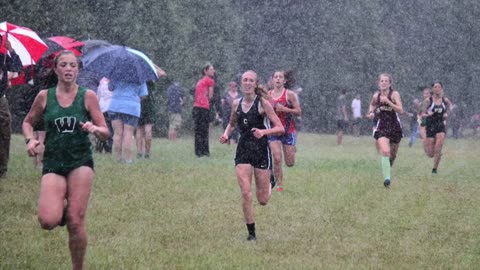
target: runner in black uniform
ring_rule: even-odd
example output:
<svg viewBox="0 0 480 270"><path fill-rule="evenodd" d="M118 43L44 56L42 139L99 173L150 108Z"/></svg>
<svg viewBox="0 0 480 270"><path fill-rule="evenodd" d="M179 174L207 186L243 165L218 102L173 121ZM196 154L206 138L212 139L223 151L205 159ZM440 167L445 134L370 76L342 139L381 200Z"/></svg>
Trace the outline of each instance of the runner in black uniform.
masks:
<svg viewBox="0 0 480 270"><path fill-rule="evenodd" d="M262 96L257 85L257 74L252 71L247 71L242 75L241 82L241 86L243 94L243 98L235 100L232 105L232 112L230 117L230 121L226 128L224 133L219 139L221 143L227 143L232 132L238 124L240 134L240 138L237 147L235 159L235 169L242 196L242 205L245 219L249 235L247 240L256 240L255 226L253 206L253 198L251 190L252 176L252 172L255 177L256 195L258 202L262 205L266 205L271 196L271 188L270 180L272 164L270 150L268 146L267 135L282 135L285 131L271 104ZM273 124L272 128L266 120L268 120Z"/></svg>
<svg viewBox="0 0 480 270"><path fill-rule="evenodd" d="M390 74L380 74L378 83L379 91L374 94L369 105L368 117L371 119L377 119L373 131L373 135L376 140L376 145L382 156L381 162L384 179L384 186L388 188L391 182L390 168L393 164L397 154L400 141L402 137L402 129L398 115L404 112L400 96L398 92L392 89L392 80Z"/></svg>
<svg viewBox="0 0 480 270"><path fill-rule="evenodd" d="M423 146L425 153L427 153L426 131L426 119L423 113L425 105L425 100L430 98L431 96L431 89L427 87L423 89L422 96L423 96L418 113L418 116L420 136L422 140Z"/></svg>
<svg viewBox="0 0 480 270"><path fill-rule="evenodd" d="M437 169L441 159L441 152L444 143L446 131L446 120L448 116L448 113L451 109L451 102L443 96L443 84L439 81L435 81L432 85L432 97L425 99L424 116L426 116L426 147L425 149L428 157L433 158L433 165L432 174L437 174Z"/></svg>
<svg viewBox="0 0 480 270"><path fill-rule="evenodd" d="M257 139L252 132L252 128L262 129L266 129L265 117L259 113L259 104L262 96L256 96L256 97L251 108L246 112L242 111L242 106L238 106L236 112L239 131L241 136L237 147L235 159L235 165L242 164L250 164L255 168L272 170L272 160L270 148L268 146L268 140L266 136ZM243 96L238 103L242 104L243 100Z"/></svg>

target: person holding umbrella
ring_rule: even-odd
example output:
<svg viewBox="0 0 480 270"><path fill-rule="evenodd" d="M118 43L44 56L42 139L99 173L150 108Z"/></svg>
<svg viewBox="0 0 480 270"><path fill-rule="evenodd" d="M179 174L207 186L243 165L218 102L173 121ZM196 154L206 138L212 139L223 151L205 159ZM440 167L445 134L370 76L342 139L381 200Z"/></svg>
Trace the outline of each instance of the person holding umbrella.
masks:
<svg viewBox="0 0 480 270"><path fill-rule="evenodd" d="M6 40L2 41L1 49L3 54L6 54L5 47L5 41L8 40L17 55L18 55L23 66L26 66L36 64L37 62L47 50L48 48L44 42L35 32L28 28L21 26L15 25L5 21L5 22L0 23L0 34Z"/></svg>
<svg viewBox="0 0 480 270"><path fill-rule="evenodd" d="M85 226L85 215L94 177L94 165L89 134L92 134L103 141L108 137L109 133L95 93L78 85L75 81L79 71L80 60L70 51L63 51L54 59L54 70L58 78L57 86L43 90L38 94L29 112L25 118L22 127L25 138L27 153L31 156L37 155L40 142L33 136L33 128L37 122L43 119L47 134L45 142L44 160L38 204L38 219L42 229L51 230L58 226L67 225L69 237L69 245L73 269L82 269L87 245L87 234Z"/></svg>
<svg viewBox="0 0 480 270"><path fill-rule="evenodd" d="M113 93L110 105L108 111L108 115L111 119L114 132L113 141L113 147L117 157L117 161L124 161L128 164L133 163L132 154L132 139L135 129L138 125L141 111L141 102L142 97L146 97L148 93L146 82L158 80L158 74L155 65L143 52L124 46L114 45L110 46L97 46L87 51L87 53L83 52L82 59L86 70L94 72L100 76L105 77L110 79L112 85Z"/></svg>
<svg viewBox="0 0 480 270"><path fill-rule="evenodd" d="M11 133L11 116L8 102L6 96L6 90L8 86L8 72L18 72L22 70L22 64L20 58L16 53L8 39L4 40L2 36L0 36L0 42L1 46L0 55L0 179L7 177L7 171L9 156ZM10 55L4 52L4 48L8 51Z"/></svg>
<svg viewBox="0 0 480 270"><path fill-rule="evenodd" d="M114 133L113 138L113 149L116 154L117 160L119 162L125 161L128 165L133 163L132 152L132 139L134 132L138 125L141 113L141 99L142 99L149 95L146 83L131 83L119 81L111 81L113 90L113 94L109 108L108 115L111 120Z"/></svg>

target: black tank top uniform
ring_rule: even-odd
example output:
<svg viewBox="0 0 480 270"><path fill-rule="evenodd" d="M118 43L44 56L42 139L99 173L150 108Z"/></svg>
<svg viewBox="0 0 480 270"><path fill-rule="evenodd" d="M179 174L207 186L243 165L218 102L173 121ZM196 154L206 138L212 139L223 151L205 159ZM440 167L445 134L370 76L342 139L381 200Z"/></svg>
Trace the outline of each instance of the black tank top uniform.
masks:
<svg viewBox="0 0 480 270"><path fill-rule="evenodd" d="M252 128L263 129L269 128L269 123L262 114L259 113L259 103L262 97L257 96L248 111L244 112L242 108L243 97L240 99L239 104L236 110L238 129L240 133L239 141L237 147L235 159L235 165L242 164L251 164L253 167L263 169L272 169L272 163L270 149L268 145L268 140L266 135L258 139L253 135Z"/></svg>
<svg viewBox="0 0 480 270"><path fill-rule="evenodd" d="M374 130L373 134L375 139L382 137L387 137L391 143L399 143L403 135L401 123L397 113L395 111L390 105L384 103L380 103L380 91L377 97L377 106L375 109L375 117L376 121ZM393 90L390 89L387 98L392 101Z"/></svg>
<svg viewBox="0 0 480 270"><path fill-rule="evenodd" d="M446 111L446 105L445 100L442 96L442 101L440 105L435 104L432 97L430 97L430 102L431 104L427 110L427 112L433 112L433 115L429 116L426 117L426 125L427 137L435 137L435 134L443 132L444 134L445 132L445 126L443 116Z"/></svg>

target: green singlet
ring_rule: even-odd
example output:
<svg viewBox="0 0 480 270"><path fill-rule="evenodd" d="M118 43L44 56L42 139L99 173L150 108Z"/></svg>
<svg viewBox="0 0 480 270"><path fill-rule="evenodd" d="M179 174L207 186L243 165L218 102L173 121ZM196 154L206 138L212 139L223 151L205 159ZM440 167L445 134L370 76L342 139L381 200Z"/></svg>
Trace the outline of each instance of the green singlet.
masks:
<svg viewBox="0 0 480 270"><path fill-rule="evenodd" d="M48 89L46 108L43 115L46 133L44 158L43 162L44 168L50 171L68 171L80 167L86 162L92 159L91 143L88 137L88 133L82 130L80 126L80 122L84 123L90 120L90 116L85 107L85 98L86 88L79 87L77 94L72 104L66 108L61 107L56 98L56 87Z"/></svg>

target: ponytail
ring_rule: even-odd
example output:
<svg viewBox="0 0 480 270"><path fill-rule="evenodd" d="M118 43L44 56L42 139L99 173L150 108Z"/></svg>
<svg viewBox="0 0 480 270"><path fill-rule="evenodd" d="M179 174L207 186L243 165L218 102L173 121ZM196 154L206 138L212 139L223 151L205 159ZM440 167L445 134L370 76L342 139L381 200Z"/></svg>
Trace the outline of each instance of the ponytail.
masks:
<svg viewBox="0 0 480 270"><path fill-rule="evenodd" d="M261 85L258 85L255 89L255 94L262 97L263 98L267 100L271 99L270 98L270 97L267 90L266 90L265 86Z"/></svg>

